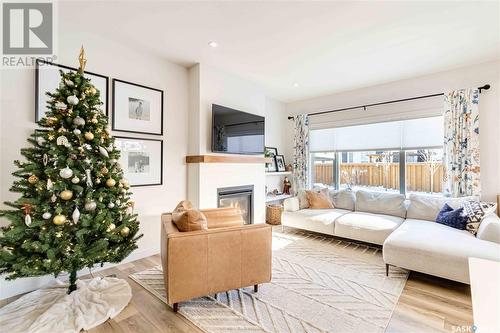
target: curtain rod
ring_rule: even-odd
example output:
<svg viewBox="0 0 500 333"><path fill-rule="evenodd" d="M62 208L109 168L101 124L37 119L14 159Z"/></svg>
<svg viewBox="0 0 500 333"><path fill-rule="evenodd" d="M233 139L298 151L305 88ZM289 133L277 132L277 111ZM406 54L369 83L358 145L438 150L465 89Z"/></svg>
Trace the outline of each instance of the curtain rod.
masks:
<svg viewBox="0 0 500 333"><path fill-rule="evenodd" d="M435 97L444 95L444 93L438 93L436 94L425 95L421 96L408 98L388 101L369 104L357 106L343 108L326 111L317 112L306 114L309 116L318 115L337 112L363 108L366 112L366 108L376 106L395 103L426 98ZM478 88L480 94L482 90L488 90L491 86L487 84ZM288 116L288 120L293 120L295 116Z"/></svg>

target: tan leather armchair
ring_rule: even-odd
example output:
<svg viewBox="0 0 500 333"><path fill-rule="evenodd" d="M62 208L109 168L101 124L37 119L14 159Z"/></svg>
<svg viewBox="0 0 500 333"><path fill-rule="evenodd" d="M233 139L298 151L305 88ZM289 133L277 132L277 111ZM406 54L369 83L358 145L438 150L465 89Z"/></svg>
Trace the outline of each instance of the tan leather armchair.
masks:
<svg viewBox="0 0 500 333"><path fill-rule="evenodd" d="M241 215L236 222L227 208L201 211L206 214L209 229L186 232L180 232L172 221L172 217L170 213L163 214L161 218L162 227L161 234L161 260L163 268L167 301L177 311L179 302L220 292L253 285L256 293L258 284L271 281L271 255L272 231L271 226L264 224L241 225Z"/></svg>

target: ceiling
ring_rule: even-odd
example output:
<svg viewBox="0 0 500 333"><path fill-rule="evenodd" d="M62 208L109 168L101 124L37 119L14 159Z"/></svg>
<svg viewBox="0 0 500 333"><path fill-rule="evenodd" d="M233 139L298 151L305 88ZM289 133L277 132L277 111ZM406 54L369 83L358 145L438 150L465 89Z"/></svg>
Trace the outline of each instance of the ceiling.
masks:
<svg viewBox="0 0 500 333"><path fill-rule="evenodd" d="M499 59L499 3L495 1L487 2L359 2L355 1L341 2L275 2L207 1L199 2L87 1L83 2L59 3L59 21L73 30L99 34L158 55L187 67L197 63L206 63L254 82L263 87L271 97L287 102L423 75L468 65ZM217 41L218 47L208 47L208 41Z"/></svg>

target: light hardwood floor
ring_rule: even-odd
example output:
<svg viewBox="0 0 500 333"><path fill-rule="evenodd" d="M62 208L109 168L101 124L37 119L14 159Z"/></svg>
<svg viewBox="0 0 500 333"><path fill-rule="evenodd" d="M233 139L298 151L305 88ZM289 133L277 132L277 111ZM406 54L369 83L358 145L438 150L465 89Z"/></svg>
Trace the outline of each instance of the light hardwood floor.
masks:
<svg viewBox="0 0 500 333"><path fill-rule="evenodd" d="M453 332L453 326L469 326L473 323L470 289L468 285L458 283L418 273L412 272L407 282L387 328L386 333L406 333ZM95 273L94 276L107 276L113 274L128 281L132 288L133 297L130 304L116 317L87 332L96 333L154 333L158 332L201 333L203 332L179 314L175 314L171 309L128 277L132 273L141 271L160 264L159 254L150 257L121 265ZM0 302L1 307L16 298L14 298Z"/></svg>

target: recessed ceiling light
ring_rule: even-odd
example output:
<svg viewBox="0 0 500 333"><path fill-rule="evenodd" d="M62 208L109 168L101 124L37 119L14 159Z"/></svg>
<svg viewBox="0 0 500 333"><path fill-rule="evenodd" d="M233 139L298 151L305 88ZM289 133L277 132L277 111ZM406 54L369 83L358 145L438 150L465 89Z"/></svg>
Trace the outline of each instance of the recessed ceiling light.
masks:
<svg viewBox="0 0 500 333"><path fill-rule="evenodd" d="M294 84L293 82L293 87L299 87L299 83L295 82Z"/></svg>
<svg viewBox="0 0 500 333"><path fill-rule="evenodd" d="M208 44L210 47L215 48L219 45L218 44L216 41L210 41Z"/></svg>

